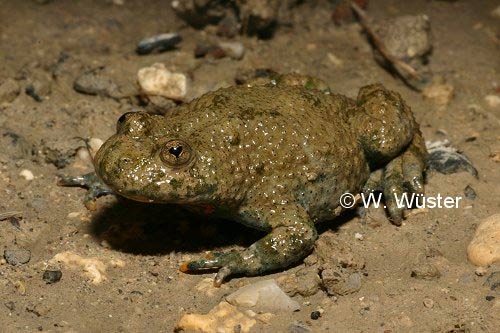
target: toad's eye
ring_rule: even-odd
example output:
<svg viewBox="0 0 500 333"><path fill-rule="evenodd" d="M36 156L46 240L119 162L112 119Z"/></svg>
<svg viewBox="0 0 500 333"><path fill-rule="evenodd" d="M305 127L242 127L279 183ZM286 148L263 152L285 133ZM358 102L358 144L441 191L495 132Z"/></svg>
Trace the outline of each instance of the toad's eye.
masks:
<svg viewBox="0 0 500 333"><path fill-rule="evenodd" d="M191 162L193 153L190 147L187 143L183 141L178 139L174 139L169 141L165 143L160 152L160 157L162 161L171 167L181 167L186 165Z"/></svg>

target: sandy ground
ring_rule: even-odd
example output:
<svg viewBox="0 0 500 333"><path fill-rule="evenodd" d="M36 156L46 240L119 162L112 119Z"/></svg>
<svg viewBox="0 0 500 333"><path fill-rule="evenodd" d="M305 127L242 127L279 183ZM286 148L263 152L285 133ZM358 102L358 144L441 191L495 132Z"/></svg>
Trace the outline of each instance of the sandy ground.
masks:
<svg viewBox="0 0 500 333"><path fill-rule="evenodd" d="M456 95L443 110L378 66L358 24L335 27L326 8L305 6L293 15L293 26L280 27L272 39L260 41L254 37L237 37L246 47L245 57L239 61L227 58L211 61L193 58L195 44L213 32L195 30L176 17L167 1L126 1L123 6L104 1L52 1L48 3L0 0L0 80L15 79L22 91L12 102L0 106L0 212L21 210L23 218L0 220L0 250L30 250L30 262L14 267L3 260L0 266L0 332L139 332L171 332L183 312L207 313L227 294L244 285L270 277L279 278L300 269L301 265L264 277L232 279L220 289L213 289L203 281L214 274L189 275L178 272L179 262L215 249L227 249L249 245L261 235L230 221L211 221L172 207L138 204L110 197L100 199L93 213L83 206L84 190L56 186L57 174L80 174L92 168L73 156L82 143L74 137L105 139L114 132L116 119L124 112L140 108L135 98L117 99L79 94L73 88L73 81L85 71L99 68L125 91L134 91L137 70L157 62L190 75L193 95L232 83L240 69L271 68L280 72L297 72L319 76L335 91L355 98L360 86L377 81L401 93L413 110L427 140L449 140L472 160L479 173L478 179L465 172L449 175L428 173L427 193L464 197L467 184L476 191L476 199L463 199L458 209L434 209L411 215L399 229L389 223L382 212L372 211L364 225L356 215L321 225L321 233L330 233L350 244L354 253L366 260L361 291L343 296L329 297L322 291L310 297L294 296L303 308L299 312L277 315L268 323L255 326L255 331L298 332L297 323L312 332L495 332L500 328L500 293L483 285L490 274L500 268L492 266L481 277L467 260L466 248L480 220L500 211L500 176L498 160L493 157L500 152L500 109L489 105L484 98L498 93L500 63L498 37L500 20L489 15L499 1L409 1L371 0L368 11L375 19L405 14L426 13L430 18L434 40L430 66L454 87ZM98 260L107 266L106 280L94 285L80 270L62 266L62 279L49 285L41 277L55 255L66 251ZM176 50L143 56L135 55L135 46L142 37L170 31L179 31L184 39ZM441 275L419 280L410 273L429 260ZM38 102L24 91L31 84L47 95ZM35 178L29 181L18 175L23 168L31 171ZM325 310L320 318L312 321L310 313L319 308ZM341 64L332 63L330 53L341 60ZM364 235L362 240L354 238L356 233Z"/></svg>

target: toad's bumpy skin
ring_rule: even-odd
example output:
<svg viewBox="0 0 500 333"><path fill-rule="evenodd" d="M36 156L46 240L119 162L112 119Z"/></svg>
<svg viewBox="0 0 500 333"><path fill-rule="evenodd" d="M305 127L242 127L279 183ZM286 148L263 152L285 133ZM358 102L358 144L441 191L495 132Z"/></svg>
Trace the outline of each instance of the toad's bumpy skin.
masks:
<svg viewBox="0 0 500 333"><path fill-rule="evenodd" d="M165 117L141 113L127 113L119 121L117 131L98 151L95 161L96 173L115 193L139 201L211 206L213 213L268 232L266 236L241 252L215 253L205 258L184 264L180 270L189 271L211 268L219 268L215 283L220 284L227 275L238 274L254 275L285 267L302 258L310 251L317 236L315 222L332 218L339 214L339 198L345 192L357 193L377 189L383 190L391 220L400 225L403 211L396 206L393 195L408 191L419 193L423 191L422 173L425 167L426 153L421 135L410 110L398 94L387 90L382 85L372 85L362 88L356 101L331 93L320 80L298 75L283 75L268 83L247 84L211 92L179 108Z"/></svg>

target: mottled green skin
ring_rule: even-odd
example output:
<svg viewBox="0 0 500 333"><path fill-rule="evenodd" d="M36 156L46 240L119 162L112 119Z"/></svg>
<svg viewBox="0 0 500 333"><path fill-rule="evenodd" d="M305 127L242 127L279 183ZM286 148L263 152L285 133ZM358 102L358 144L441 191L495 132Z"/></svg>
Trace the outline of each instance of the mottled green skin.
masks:
<svg viewBox="0 0 500 333"><path fill-rule="evenodd" d="M117 133L102 146L95 158L96 172L103 181L118 194L139 201L211 206L214 213L270 233L243 252L220 253L186 264L181 270L195 270L207 268L220 268L216 283L221 283L225 276L236 273L253 275L284 267L304 257L310 251L317 236L314 223L332 218L339 214L339 198L344 192L359 193L370 178L369 186L387 191L422 191L422 172L425 166L425 152L418 128L409 109L398 94L386 90L380 84L362 88L356 101L329 92L324 84L319 80L297 75L284 75L270 82L231 87L208 93L168 114L164 117L139 113L131 114L118 126ZM183 167L173 169L159 158L161 148L171 139L180 139L189 144L193 154L192 161ZM371 171L387 166L387 175L369 178ZM390 215L396 223L402 216L402 210L389 208ZM406 154L408 158L407 168L403 167ZM397 167L390 166L396 160Z"/></svg>

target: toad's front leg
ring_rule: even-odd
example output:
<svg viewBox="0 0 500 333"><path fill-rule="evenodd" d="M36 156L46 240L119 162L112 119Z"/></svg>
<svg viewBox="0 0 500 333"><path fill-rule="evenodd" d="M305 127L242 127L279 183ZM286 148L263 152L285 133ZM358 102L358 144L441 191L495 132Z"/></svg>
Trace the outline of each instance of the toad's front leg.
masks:
<svg viewBox="0 0 500 333"><path fill-rule="evenodd" d="M267 235L243 251L233 251L221 253L211 253L205 258L188 262L179 267L182 272L219 268L214 282L214 286L220 286L225 278L233 274L258 275L285 267L305 257L311 250L317 237L317 232L313 223L301 207L284 207L284 209L276 208L273 213L268 213L269 216L260 216L259 222L254 221L255 225L272 226L272 231Z"/></svg>
<svg viewBox="0 0 500 333"><path fill-rule="evenodd" d="M68 187L80 187L88 189L87 195L84 200L86 206L89 208L93 207L95 200L100 197L106 195L113 194L113 191L98 178L95 172L91 172L86 174L78 176L71 176L61 175L59 176L58 185Z"/></svg>

